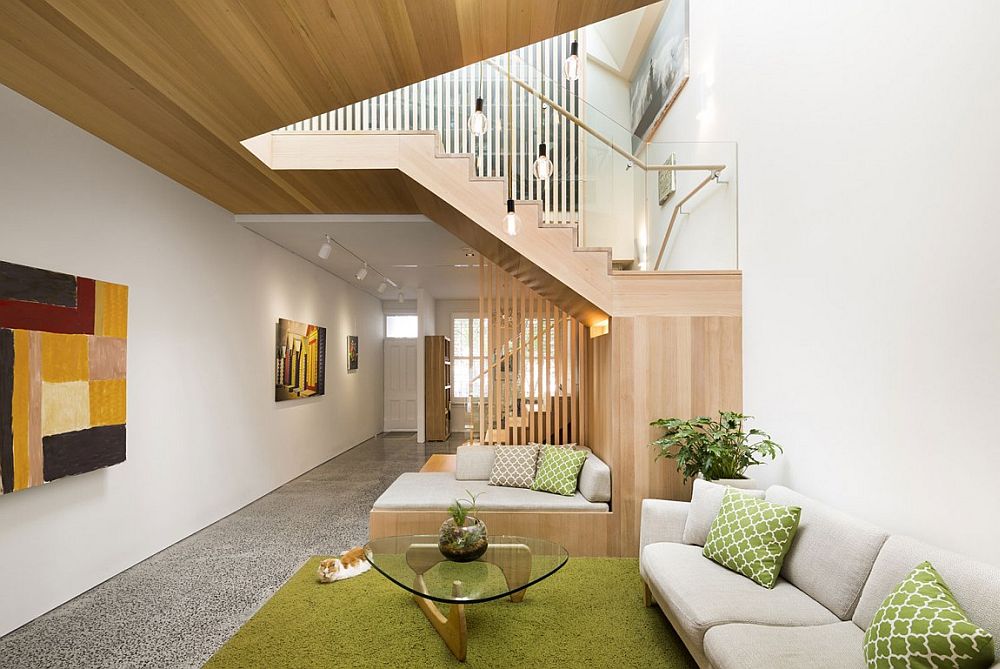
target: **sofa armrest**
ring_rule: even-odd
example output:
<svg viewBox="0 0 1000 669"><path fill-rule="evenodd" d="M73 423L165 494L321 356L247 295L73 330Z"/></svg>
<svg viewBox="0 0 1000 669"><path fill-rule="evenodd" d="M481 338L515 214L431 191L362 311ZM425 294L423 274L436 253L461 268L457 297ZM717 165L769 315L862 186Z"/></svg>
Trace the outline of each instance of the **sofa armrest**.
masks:
<svg viewBox="0 0 1000 669"><path fill-rule="evenodd" d="M644 499L642 502L641 515L639 555L647 544L662 542L681 543L690 503L681 501L654 499Z"/></svg>

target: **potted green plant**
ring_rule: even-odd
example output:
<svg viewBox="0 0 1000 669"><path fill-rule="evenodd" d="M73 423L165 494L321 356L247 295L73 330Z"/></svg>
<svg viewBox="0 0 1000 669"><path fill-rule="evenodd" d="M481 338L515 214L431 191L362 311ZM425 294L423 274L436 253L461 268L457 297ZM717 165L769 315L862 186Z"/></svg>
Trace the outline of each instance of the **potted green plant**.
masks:
<svg viewBox="0 0 1000 669"><path fill-rule="evenodd" d="M448 509L450 516L441 526L439 536L439 549L443 556L450 560L458 562L468 562L476 560L484 554L488 546L486 525L476 517L478 497L467 490L468 499L457 499Z"/></svg>
<svg viewBox="0 0 1000 669"><path fill-rule="evenodd" d="M752 465L763 464L765 458L772 461L783 448L773 441L767 433L757 428L744 431L744 422L753 417L730 411L719 411L719 421L703 416L687 420L668 418L655 420L650 424L664 429L664 436L650 444L659 450L655 457L676 460L677 470L684 476L684 481L699 476L707 480L740 488L755 488L754 481L746 477L745 472Z"/></svg>

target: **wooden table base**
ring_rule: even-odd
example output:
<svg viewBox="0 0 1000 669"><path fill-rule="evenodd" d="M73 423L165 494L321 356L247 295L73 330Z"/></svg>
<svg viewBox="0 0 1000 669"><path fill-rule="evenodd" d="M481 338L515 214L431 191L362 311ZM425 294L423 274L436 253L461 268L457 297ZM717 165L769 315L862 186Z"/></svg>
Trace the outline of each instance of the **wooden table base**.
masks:
<svg viewBox="0 0 1000 669"><path fill-rule="evenodd" d="M467 654L467 632L465 603L451 603L448 617L444 616L433 601L414 593L414 600L457 659L464 662ZM489 545L486 552L478 561L492 563L501 569L509 590L525 585L530 581L531 563L531 552L527 545L520 544ZM408 549L406 555L407 563L415 573L414 590L427 593L423 575L435 565L446 560L434 544L415 544ZM456 599L462 597L462 581L454 581L452 585L452 597ZM511 602L522 602L526 592L526 587L510 595Z"/></svg>

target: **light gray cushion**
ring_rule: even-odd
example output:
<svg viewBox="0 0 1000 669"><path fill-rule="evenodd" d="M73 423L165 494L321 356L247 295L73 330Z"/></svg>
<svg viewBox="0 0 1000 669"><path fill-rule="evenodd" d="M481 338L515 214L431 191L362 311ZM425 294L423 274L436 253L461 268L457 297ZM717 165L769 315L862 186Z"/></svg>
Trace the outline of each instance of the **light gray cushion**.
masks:
<svg viewBox="0 0 1000 669"><path fill-rule="evenodd" d="M672 543L653 543L642 549L640 563L647 583L660 605L670 609L681 626L680 632L700 647L706 631L715 625L739 622L778 625L818 625L841 622L831 612L786 581L780 579L773 589L762 588L754 582L703 557L701 547Z"/></svg>
<svg viewBox="0 0 1000 669"><path fill-rule="evenodd" d="M458 498L468 498L468 492L479 495L478 508L484 511L608 511L608 504L590 502L578 492L571 497L526 489L489 486L488 481L458 480L450 473L442 472L424 473L404 473L392 483L373 505L373 510L438 510L443 512Z"/></svg>
<svg viewBox="0 0 1000 669"><path fill-rule="evenodd" d="M695 479L693 489L691 504L684 530L683 542L689 544L703 546L707 539L712 524L719 513L727 486L722 485L699 479ZM759 499L764 497L764 490L740 490L740 492Z"/></svg>
<svg viewBox="0 0 1000 669"><path fill-rule="evenodd" d="M766 492L765 499L776 504L797 506L801 508L799 527L789 552L785 557L781 576L828 608L842 620L850 619L877 555L887 537L887 533L873 525L848 515L782 486L772 486Z"/></svg>
<svg viewBox="0 0 1000 669"><path fill-rule="evenodd" d="M643 548L651 543L664 542L680 543L691 503L672 500L650 499L643 499L641 509L640 536L640 555ZM642 573L642 565L640 561L640 573Z"/></svg>
<svg viewBox="0 0 1000 669"><path fill-rule="evenodd" d="M704 642L705 654L716 669L863 669L867 667L863 652L864 632L851 621L827 625L791 627L737 624L715 626L706 633Z"/></svg>
<svg viewBox="0 0 1000 669"><path fill-rule="evenodd" d="M462 445L456 449L456 469L454 477L459 480L486 480L490 478L496 454L494 446L472 445Z"/></svg>
<svg viewBox="0 0 1000 669"><path fill-rule="evenodd" d="M590 452L582 468L579 478L578 487L581 494L592 502L609 502L611 498L611 471L608 465L594 454Z"/></svg>
<svg viewBox="0 0 1000 669"><path fill-rule="evenodd" d="M530 488L534 480L538 462L539 448L534 445L521 446L499 445L495 447L495 457L489 480L491 486Z"/></svg>
<svg viewBox="0 0 1000 669"><path fill-rule="evenodd" d="M867 629L880 605L896 586L920 563L928 560L938 572L972 622L991 633L995 641L996 661L1000 660L1000 618L1000 569L918 541L909 537L895 535L889 537L876 560L854 615L854 622L863 629Z"/></svg>

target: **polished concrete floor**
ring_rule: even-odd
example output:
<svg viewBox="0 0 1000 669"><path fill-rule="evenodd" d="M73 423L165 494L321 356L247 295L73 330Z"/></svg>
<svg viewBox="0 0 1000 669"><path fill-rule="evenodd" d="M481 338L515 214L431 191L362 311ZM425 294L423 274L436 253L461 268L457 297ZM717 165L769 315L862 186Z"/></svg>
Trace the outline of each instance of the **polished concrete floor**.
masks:
<svg viewBox="0 0 1000 669"><path fill-rule="evenodd" d="M418 470L432 453L453 453L464 437L458 433L448 442L418 445L413 434L378 436L306 473L242 509L148 559L0 639L0 666L5 669L74 667L78 668L199 667L312 555L331 553L366 541L368 513L375 499L400 473Z"/></svg>

